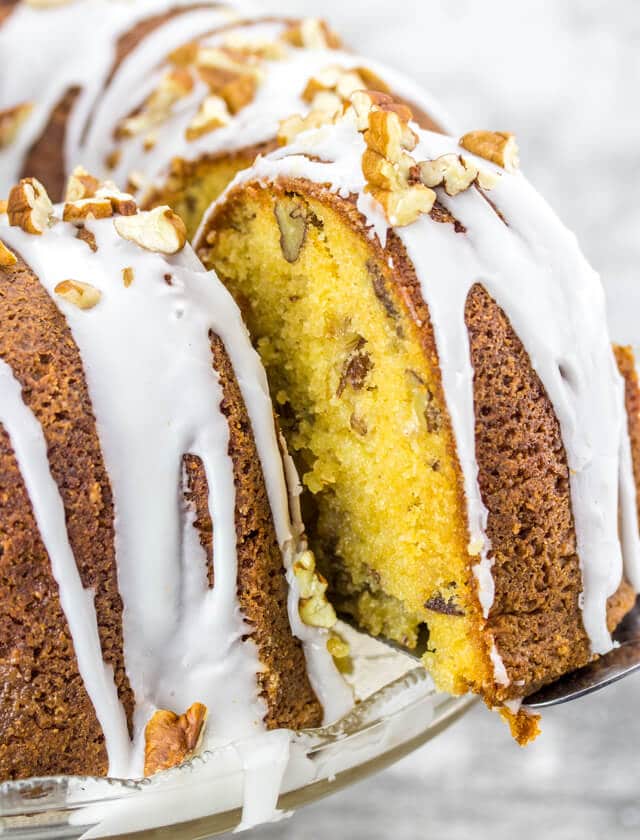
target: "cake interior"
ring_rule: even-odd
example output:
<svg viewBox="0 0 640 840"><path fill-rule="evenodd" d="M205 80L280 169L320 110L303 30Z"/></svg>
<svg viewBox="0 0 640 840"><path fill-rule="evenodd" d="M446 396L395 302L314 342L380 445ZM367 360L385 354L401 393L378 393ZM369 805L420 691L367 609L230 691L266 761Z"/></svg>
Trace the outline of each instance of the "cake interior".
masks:
<svg viewBox="0 0 640 840"><path fill-rule="evenodd" d="M256 149L250 149L245 152L201 158L192 162L184 161L178 158L173 161L166 183L152 192L144 202L145 206L169 205L180 215L186 225L188 238L193 239L203 216L210 204L218 198L239 171L249 167L254 161Z"/></svg>
<svg viewBox="0 0 640 840"><path fill-rule="evenodd" d="M204 255L238 300L266 368L280 421L305 487L304 506L312 543L339 610L352 615L362 628L413 648L421 634L429 634L425 663L441 688L456 693L487 684L487 659L479 633L479 613L471 569L463 498L449 425L443 406L437 370L421 344L418 331L387 282L389 268L384 259L372 259L371 242L345 221L340 204L282 189L272 192L256 187L243 191L242 200L228 203L209 252Z"/></svg>

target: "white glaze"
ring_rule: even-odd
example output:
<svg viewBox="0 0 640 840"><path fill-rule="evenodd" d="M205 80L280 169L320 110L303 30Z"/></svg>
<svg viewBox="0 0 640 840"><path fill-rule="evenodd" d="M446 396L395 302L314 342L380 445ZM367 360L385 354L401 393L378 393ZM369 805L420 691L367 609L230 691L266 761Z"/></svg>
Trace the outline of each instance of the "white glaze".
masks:
<svg viewBox="0 0 640 840"><path fill-rule="evenodd" d="M429 725L440 718L440 712L464 701L447 699L442 709L443 696L435 694L431 680L422 669L416 669L413 661L370 638L351 632L349 638L355 665L354 692L367 701L358 705L345 723L309 734L296 735L289 733L288 759L280 792L297 791L296 798L304 795L304 788L323 779L333 779L346 770L360 766L400 744L406 744L426 731ZM95 803L74 813L71 819L77 825L96 825L84 834L82 838L108 837L196 819L242 807L244 819L252 813L245 806L247 763L242 760L241 752L251 747L248 743L219 749L190 764L153 777L148 783L113 803L113 788L100 781L74 790L74 801ZM274 775L280 775L280 761L286 748L281 730L257 736L261 750L272 740L279 742L273 745ZM268 765L256 781L265 784L264 795L253 786L252 794L261 798L254 808L273 802L273 787L265 777L270 771ZM110 802L99 803L106 789ZM405 674L400 684L391 682ZM269 816L277 818L281 815L273 810ZM378 693L370 697L372 688Z"/></svg>
<svg viewBox="0 0 640 840"><path fill-rule="evenodd" d="M113 719L106 727L111 775L141 776L144 727L156 707L182 711L195 701L205 703L209 712L204 747L210 748L263 731L264 706L257 693L256 674L261 668L255 643L240 640L250 629L241 615L236 593L235 491L227 422L220 408L222 393L217 373L213 370L209 331L219 334L230 357L252 425L287 576L300 544L300 526L291 526L287 489L264 371L250 343L236 305L212 272L205 272L189 247L173 259L143 250L117 235L112 219L86 222L99 247L95 254L76 237L74 226L59 221L41 237L7 225L5 216L0 216L0 235L8 246L23 256L66 319L81 354L98 433L114 497L116 559L122 600L125 667L136 698L134 742L122 758L122 720L116 733L116 715L95 676L105 669L95 649L81 671L97 711L105 707ZM326 649L327 632L300 624L297 597L289 601L292 630L302 638L312 683L326 702L325 715L338 717L352 706L352 698ZM183 454L189 452L202 458L209 484L209 507L214 525L215 586L207 586L205 555L182 502ZM38 524L57 514L58 495L39 496L40 475L49 474L41 431L15 450L25 480L38 469L28 488L38 504ZM95 614L88 625L87 597L54 570L76 649L82 650L83 634L95 635ZM67 278L88 282L102 291L101 301L92 310L80 310L54 293L55 285ZM0 404L13 441L19 415L6 415L16 400L14 379L0 377ZM67 545L62 529L63 548L45 538L53 561ZM135 281L127 289L122 282L122 268L133 267Z"/></svg>
<svg viewBox="0 0 640 840"><path fill-rule="evenodd" d="M637 589L640 571L640 554L633 478L622 380L616 367L607 330L603 291L599 279L583 258L574 238L521 174L509 174L463 152L480 167L501 173L491 197L509 222L506 226L478 191L472 189L451 199L440 190L439 199L467 229L466 235L455 233L452 225L436 223L427 216L406 227L396 229L415 267L434 330L444 390L464 479L471 553L479 557L474 568L486 617L493 602L492 559L486 533L487 511L480 494L475 446L472 371L464 311L467 296L474 283L480 282L503 309L526 348L558 416L570 472L570 487L583 580L583 622L595 654L611 649L611 638L606 625L606 602L619 586L623 571ZM372 235L385 245L388 225L381 208L366 191L360 162L365 147L351 112L336 124L300 134L291 145L256 161L254 167L238 175L229 189L247 180L265 184L281 176L303 178L327 186L343 197L354 195ZM462 151L454 139L417 129L419 139L414 159L425 160ZM496 682L504 682L503 664L496 649L493 654ZM622 522L623 545L618 537L618 512ZM206 216L199 231L206 228Z"/></svg>
<svg viewBox="0 0 640 840"><path fill-rule="evenodd" d="M78 669L105 736L108 752L109 765L115 776L124 774L128 771L129 741L124 711L119 701L111 667L103 663L92 590L84 590L67 534L64 506L57 486L50 472L46 443L41 427L33 414L23 401L21 388L8 365L0 358L0 423L7 433L27 491L41 538L50 558L52 574L59 588L61 606L66 617L73 640Z"/></svg>
<svg viewBox="0 0 640 840"><path fill-rule="evenodd" d="M234 831L243 831L266 822L275 821L284 815L276 808L284 776L290 757L291 733L285 730L275 732L268 732L252 738L236 742L234 747L240 759L243 773L243 806L241 823Z"/></svg>
<svg viewBox="0 0 640 840"><path fill-rule="evenodd" d="M496 646L495 641L492 641L489 650L489 655L493 668L495 681L498 685L505 686L509 686L511 682L505 666Z"/></svg>

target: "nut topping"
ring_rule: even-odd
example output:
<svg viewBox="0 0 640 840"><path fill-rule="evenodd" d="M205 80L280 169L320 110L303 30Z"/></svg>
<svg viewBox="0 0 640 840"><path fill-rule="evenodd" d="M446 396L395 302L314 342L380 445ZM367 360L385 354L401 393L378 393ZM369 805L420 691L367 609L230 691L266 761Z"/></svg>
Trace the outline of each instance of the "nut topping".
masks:
<svg viewBox="0 0 640 840"><path fill-rule="evenodd" d="M342 46L340 39L330 28L325 21L317 18L308 18L291 25L282 35L284 41L296 47L302 47L314 49L338 49Z"/></svg>
<svg viewBox="0 0 640 840"><path fill-rule="evenodd" d="M437 195L430 189L419 184L410 186L401 191L395 192L370 188L371 195L380 203L391 226L404 226L412 224L422 215L430 213Z"/></svg>
<svg viewBox="0 0 640 840"><path fill-rule="evenodd" d="M397 162L403 154L403 150L412 151L417 143L417 136L408 125L408 120L412 118L410 110L406 118L393 110L371 110L369 115L368 128L365 132L365 140L367 146L393 162Z"/></svg>
<svg viewBox="0 0 640 840"><path fill-rule="evenodd" d="M335 625L337 618L334 608L324 596L315 596L301 602L299 608L299 613L302 620L306 625L322 628L329 629Z"/></svg>
<svg viewBox="0 0 640 840"><path fill-rule="evenodd" d="M226 102L220 96L212 95L206 98L201 104L196 114L186 129L185 134L187 140L192 141L216 129L228 124L231 118Z"/></svg>
<svg viewBox="0 0 640 840"><path fill-rule="evenodd" d="M381 204L390 225L401 226L412 224L421 215L430 213L436 199L436 193L424 184L416 183L413 173L417 163L409 153L417 146L418 137L409 125L412 115L410 109L393 101L387 94L371 91L356 91L350 99L356 118L357 128L363 135L367 147L362 158L362 167L366 182L366 190Z"/></svg>
<svg viewBox="0 0 640 840"><path fill-rule="evenodd" d="M17 262L17 258L15 254L0 240L0 267L7 267L13 265Z"/></svg>
<svg viewBox="0 0 640 840"><path fill-rule="evenodd" d="M86 220L90 218L98 219L112 217L113 211L111 203L107 198L87 198L65 203L63 210L63 221L71 222L75 224L81 224Z"/></svg>
<svg viewBox="0 0 640 840"><path fill-rule="evenodd" d="M92 215L96 218L102 218L111 216L113 212L123 215L133 215L137 209L136 201L130 194L121 192L113 182L109 181L101 182L82 167L76 167L70 176L67 182L63 215L64 221L73 221ZM92 199L96 205L95 210L90 209Z"/></svg>
<svg viewBox="0 0 640 840"><path fill-rule="evenodd" d="M362 92L366 85L363 77L368 73L364 68L348 69L334 65L325 68L309 80L301 94L301 98L310 105L310 110L306 117L295 115L281 121L278 136L279 143L288 143L298 134L303 131L334 122L345 110L355 92ZM385 100L392 102L389 96L385 96ZM385 84L379 80L385 89Z"/></svg>
<svg viewBox="0 0 640 840"><path fill-rule="evenodd" d="M98 248L95 236L90 230L85 227L79 227L76 234L76 238L86 243L92 252L97 252Z"/></svg>
<svg viewBox="0 0 640 840"><path fill-rule="evenodd" d="M313 107L305 117L298 114L291 116L280 121L277 137L279 143L283 145L289 143L300 133L307 130L317 128L334 122L337 117L342 114L344 106L342 100L336 95L323 90L314 97Z"/></svg>
<svg viewBox="0 0 640 840"><path fill-rule="evenodd" d="M378 187L385 190L400 190L408 185L411 170L415 163L412 157L403 152L397 162L392 162L372 149L367 148L363 154L362 161L362 168L366 181L373 187Z"/></svg>
<svg viewBox="0 0 640 840"><path fill-rule="evenodd" d="M229 82L220 89L220 96L225 102L231 114L235 115L254 100L257 88L257 80L255 76L250 74L243 74Z"/></svg>
<svg viewBox="0 0 640 840"><path fill-rule="evenodd" d="M25 178L12 188L9 194L7 206L7 212L10 225L19 227L28 233L39 235L47 228L53 213L53 206L43 185L34 178Z"/></svg>
<svg viewBox="0 0 640 840"><path fill-rule="evenodd" d="M122 269L122 273L123 283L126 289L131 286L134 280L134 271L132 267L126 267Z"/></svg>
<svg viewBox="0 0 640 840"><path fill-rule="evenodd" d="M104 198L110 201L114 213L126 216L134 215L137 211L137 205L135 200L132 195L127 192L121 192L111 181L105 181L100 186L96 192L96 198Z"/></svg>
<svg viewBox="0 0 640 840"><path fill-rule="evenodd" d="M0 149L9 146L16 138L20 129L29 116L33 108L33 104L27 102L0 111Z"/></svg>
<svg viewBox="0 0 640 840"><path fill-rule="evenodd" d="M73 202L94 197L100 185L99 180L90 174L87 170L80 166L77 166L68 178L65 193L65 202Z"/></svg>
<svg viewBox="0 0 640 840"><path fill-rule="evenodd" d="M281 43L277 41L270 41L266 39L248 37L238 32L232 32L225 39L223 43L225 47L237 53L258 58L270 60L281 60L286 56L287 52L286 47Z"/></svg>
<svg viewBox="0 0 640 840"><path fill-rule="evenodd" d="M105 167L110 170L114 170L118 165L121 159L122 155L122 151L119 149L114 149L106 155L104 162Z"/></svg>
<svg viewBox="0 0 640 840"><path fill-rule="evenodd" d="M81 309L86 310L95 307L99 302L101 298L101 292L96 288L90 284L75 280L68 279L57 284L53 291L68 302Z"/></svg>
<svg viewBox="0 0 640 840"><path fill-rule="evenodd" d="M197 749L203 733L207 715L207 707L200 703L193 703L186 712L179 716L170 710L157 710L145 727L145 751L144 774L149 776L177 765L189 758Z"/></svg>
<svg viewBox="0 0 640 840"><path fill-rule="evenodd" d="M460 139L460 145L471 153L490 161L510 172L515 171L519 165L518 148L514 134L506 132L474 131L466 134Z"/></svg>
<svg viewBox="0 0 640 840"><path fill-rule="evenodd" d="M446 193L450 196L454 196L468 189L475 181L478 175L478 170L473 164L469 163L462 157L455 154L446 154L434 160L420 162L419 167L420 179L425 186L432 188L444 186Z"/></svg>
<svg viewBox="0 0 640 840"><path fill-rule="evenodd" d="M339 96L345 102L357 90L365 89L366 85L357 70L347 70L338 66L332 66L326 68L309 80L302 94L302 98L305 102L313 103L315 97L319 92L326 91L332 92Z"/></svg>
<svg viewBox="0 0 640 840"><path fill-rule="evenodd" d="M195 61L200 78L208 85L210 92L224 101L231 114L237 113L254 99L257 87L263 76L259 60L255 55L226 48L203 47L198 50Z"/></svg>
<svg viewBox="0 0 640 840"><path fill-rule="evenodd" d="M168 62L177 67L187 67L195 63L199 50L199 46L197 42L193 41L182 45L173 50L167 57Z"/></svg>
<svg viewBox="0 0 640 840"><path fill-rule="evenodd" d="M185 246L187 237L185 225L181 218L164 204L149 211L143 211L131 216L119 216L114 219L114 225L119 235L147 250L167 254L175 254Z"/></svg>
<svg viewBox="0 0 640 840"><path fill-rule="evenodd" d="M121 121L115 131L116 140L134 136L147 131L168 118L171 114L173 105L192 91L194 86L194 78L188 69L177 67L166 73L155 90L148 96L141 108Z"/></svg>

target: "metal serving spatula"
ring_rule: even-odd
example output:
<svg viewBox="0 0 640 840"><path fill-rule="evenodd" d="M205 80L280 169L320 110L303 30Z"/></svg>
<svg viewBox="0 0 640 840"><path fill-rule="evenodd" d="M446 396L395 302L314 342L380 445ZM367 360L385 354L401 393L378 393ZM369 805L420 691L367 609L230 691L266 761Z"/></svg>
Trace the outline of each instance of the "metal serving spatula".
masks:
<svg viewBox="0 0 640 840"><path fill-rule="evenodd" d="M640 600L625 618L614 634L614 638L618 646L588 665L562 677L526 698L523 703L528 709L539 709L573 700L599 690L629 675L640 668Z"/></svg>
<svg viewBox="0 0 640 840"><path fill-rule="evenodd" d="M524 699L523 704L529 709L536 710L574 700L603 688L627 676L640 669L640 599L634 608L625 618L614 634L617 647L588 665L582 668L565 675ZM420 636L416 648L410 650L390 640L380 637L375 639L419 662L427 649L428 635ZM340 617L356 629L347 615Z"/></svg>

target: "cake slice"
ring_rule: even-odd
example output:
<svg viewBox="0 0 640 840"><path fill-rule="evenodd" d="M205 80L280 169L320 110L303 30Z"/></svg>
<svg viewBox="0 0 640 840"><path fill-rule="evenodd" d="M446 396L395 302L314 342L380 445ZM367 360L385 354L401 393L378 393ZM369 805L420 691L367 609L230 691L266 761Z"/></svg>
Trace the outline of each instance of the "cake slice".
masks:
<svg viewBox="0 0 640 840"><path fill-rule="evenodd" d="M206 216L194 244L205 264L214 268L239 303L266 368L284 432L306 487L305 506L313 544L338 607L364 628L413 648L421 634L429 637L424 662L440 687L455 694L473 690L509 718L515 737L523 744L537 733L537 720L519 707L522 697L611 648L611 631L633 604L640 582L635 471L638 467L637 383L628 351L617 352L625 382L619 373L607 330L602 287L568 231L518 171L515 139L506 133L474 132L459 140L420 130L408 109L383 94L359 91L344 116L301 134L239 176Z"/></svg>
<svg viewBox="0 0 640 840"><path fill-rule="evenodd" d="M70 181L66 203L53 207L40 182L25 178L11 190L0 211L0 675L0 780L63 774L141 777L188 759L200 743L209 748L275 728L302 729L338 717L351 707L352 699L326 648L335 616L325 597L285 475L264 373L233 300L211 272L205 272L186 242L184 223L167 207L139 213L132 197L78 169Z"/></svg>

